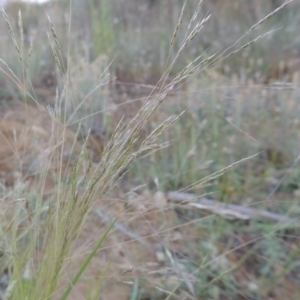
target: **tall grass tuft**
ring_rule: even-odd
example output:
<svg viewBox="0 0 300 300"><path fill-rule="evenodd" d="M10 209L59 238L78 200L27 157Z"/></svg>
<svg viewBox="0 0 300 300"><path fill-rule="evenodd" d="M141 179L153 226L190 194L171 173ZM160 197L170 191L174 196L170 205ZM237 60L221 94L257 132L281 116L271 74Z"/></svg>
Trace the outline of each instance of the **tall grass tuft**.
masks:
<svg viewBox="0 0 300 300"><path fill-rule="evenodd" d="M43 154L42 168L36 173L35 189L31 191L25 181L19 180L1 202L3 206L0 227L0 233L5 261L5 267L9 269L10 282L3 299L24 299L33 300L53 298L61 287L64 292L61 299L66 299L70 291L79 279L85 268L104 241L111 226L99 240L98 244L67 287L61 286L62 273L71 248L79 234L96 199L108 194L120 180L120 175L132 162L153 152L168 146L168 143L158 143L158 137L171 126L181 115L171 116L161 123L147 136L141 140L143 128L161 104L182 82L223 58L217 54L204 58L200 56L188 64L166 85L165 82L180 55L209 21L209 16L197 21L199 8L190 21L185 35L175 59L171 61L158 85L158 91L146 100L136 115L128 122L120 120L103 151L101 161L93 166L90 160L87 147L88 135L80 148L76 139L69 140L69 124L73 123L80 104L74 105L74 113L68 115L66 108L72 106L73 96L71 72L72 65L64 66L61 49L54 27L49 19L50 28L49 39L55 60L64 84L62 90L58 91L55 104L47 110L51 123L48 129L48 145ZM7 15L3 12L16 50L21 62L25 66L22 47L18 43ZM221 175L236 164L233 164L196 183L202 184ZM225 57L238 52L265 35L261 35L251 42L247 42L236 50L226 49L222 54L226 53ZM5 62L1 60L18 86L24 88L22 81ZM49 177L54 181L52 197L44 197L47 181ZM170 44L172 48L182 24L184 6ZM103 47L107 47L113 40L110 26L105 34ZM271 14L249 29L249 33L270 16ZM66 159L66 152L69 148L76 157L74 163L71 153ZM80 121L76 120L78 126L76 136L80 134ZM103 13L108 13L107 8L102 8ZM103 5L108 5L108 1L103 1ZM25 69L24 77L28 76ZM22 23L20 14L20 29ZM22 153L15 152L16 156ZM68 178L69 184L65 183ZM31 95L29 91L25 93ZM24 134L28 134L25 129Z"/></svg>

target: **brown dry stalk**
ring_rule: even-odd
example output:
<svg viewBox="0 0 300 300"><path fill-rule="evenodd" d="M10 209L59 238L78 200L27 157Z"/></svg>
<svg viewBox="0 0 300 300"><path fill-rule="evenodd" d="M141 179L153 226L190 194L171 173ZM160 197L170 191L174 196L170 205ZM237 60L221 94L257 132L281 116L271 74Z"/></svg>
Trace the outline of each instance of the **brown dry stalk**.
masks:
<svg viewBox="0 0 300 300"><path fill-rule="evenodd" d="M188 205L186 206L195 207L201 209L209 210L220 215L226 215L234 217L243 219L247 219L255 217L261 217L273 221L283 223L289 225L299 225L299 220L294 218L290 218L285 216L268 211L256 209L245 206L233 204L229 204L209 199L189 193L175 192L169 192L168 197L169 201Z"/></svg>

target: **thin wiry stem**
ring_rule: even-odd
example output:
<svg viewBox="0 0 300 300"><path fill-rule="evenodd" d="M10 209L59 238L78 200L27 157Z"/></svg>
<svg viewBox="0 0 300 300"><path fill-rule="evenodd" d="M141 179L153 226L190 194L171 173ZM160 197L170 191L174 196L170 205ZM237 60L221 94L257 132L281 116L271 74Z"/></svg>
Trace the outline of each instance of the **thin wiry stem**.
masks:
<svg viewBox="0 0 300 300"><path fill-rule="evenodd" d="M13 42L18 54L20 60L23 64L23 60L22 56L21 51L18 45L15 37L14 32L11 25L9 21L9 19L6 13L2 7L2 13L6 22L8 29L12 38Z"/></svg>
<svg viewBox="0 0 300 300"><path fill-rule="evenodd" d="M183 16L184 11L186 6L187 0L185 0L185 1L182 8L179 19L174 31L171 41L170 46L172 47L176 39L178 31L182 24Z"/></svg>

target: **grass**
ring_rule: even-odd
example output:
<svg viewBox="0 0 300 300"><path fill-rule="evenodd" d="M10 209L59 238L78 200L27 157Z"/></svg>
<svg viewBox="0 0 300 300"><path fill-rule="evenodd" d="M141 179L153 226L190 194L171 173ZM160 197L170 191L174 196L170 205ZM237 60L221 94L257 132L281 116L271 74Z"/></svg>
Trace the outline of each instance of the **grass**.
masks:
<svg viewBox="0 0 300 300"><path fill-rule="evenodd" d="M66 299L70 292L72 299L97 298L100 294L106 299L151 297L155 299L196 299L200 297L216 299L265 299L269 297L287 297L289 287L294 296L300 294L296 284L299 252L297 230L255 218L247 220L226 220L217 214L209 214L197 209L188 210L182 203L175 204L167 199L167 192L174 190L183 190L224 202L256 207L297 218L298 157L297 87L264 87L246 82L234 75L225 77L207 68L262 41L262 35L246 41L237 47L218 53L191 59L176 73L176 62L186 53L189 58L190 48L211 20L207 15L196 22L186 22L184 17L190 8L187 3L185 9L178 10L179 21L170 37L171 49L168 56L162 48L162 62L170 61L161 79L147 98L135 102L128 117L124 112L123 105L114 103L114 89L108 86L113 80L108 58L104 55L91 64L90 54L82 55L81 45L72 48L74 41L61 45L60 34L50 16L48 27L50 42L59 80L54 103L41 105L35 96L22 35L23 29L19 18L17 32L12 26L8 16L4 16L9 28L19 65L19 73L5 60L3 67L21 91L25 105L17 104L15 110L4 107L4 121L1 125L1 143L7 146L13 157L8 164L1 160L0 166L5 172L1 192L1 273L8 273L9 283L5 288L4 299ZM93 221L93 208L99 206L109 214L119 214L118 221L99 231L99 221ZM95 124L106 128L109 138L101 147L101 160L92 160L98 142L95 136ZM107 6L104 12L105 42L95 53L107 52L113 34L112 25L105 19L110 12ZM126 241L112 229L113 225L131 239ZM262 18L247 33L251 32L268 18ZM124 294L116 296L109 287ZM27 101L36 102L36 107L29 105ZM121 42L113 36L113 43ZM286 100L284 104L279 100L284 96ZM135 266L124 267L124 262ZM114 108L110 115L104 112Z"/></svg>
<svg viewBox="0 0 300 300"><path fill-rule="evenodd" d="M155 84L161 76L169 54L174 58L179 50L180 45L178 41L183 39L189 19L184 16L182 28L178 32L178 39L169 53L169 40L172 35L180 14L182 4L170 5L154 1L152 5L147 5L147 1L143 1L137 4L133 1L114 1L100 1L96 6L93 1L82 3L75 1L71 11L68 7L68 1L61 1L52 6L50 2L43 7L36 5L27 6L23 3L12 3L6 7L7 12L11 19L13 28L17 28L18 10L22 9L25 31L26 43L37 42L45 47L35 47L35 53L30 68L31 79L37 84L45 68L52 71L53 65L53 58L49 53L49 44L47 40L47 20L39 17L46 10L55 26L58 36L62 40L69 41L75 54L86 57L93 61L99 53L107 55L109 60L114 60L113 68L118 80L128 82L150 83ZM265 43L255 43L245 50L242 55L236 55L215 67L221 71L240 74L241 70L249 77L268 81L270 76L283 76L281 66L296 58L299 41L296 30L299 26L299 19L297 15L298 3L293 3L265 22L251 35L245 38L249 41L255 36L273 29L281 28L281 32L286 34L269 34ZM270 0L265 4L256 3L255 8L251 3L231 0L231 5L219 1L212 3L204 0L200 14L210 12L215 17L210 20L210 25L204 28L202 34L197 36L177 61L172 72L173 76L185 66L186 62L195 58L200 54L209 56L216 51L230 46L258 20L273 10L274 4ZM18 67L15 58L8 50L9 44L4 42L1 50L8 57L2 57L12 68L16 74ZM66 13L73 16L72 23L73 33L71 37L67 37ZM185 15L192 15L198 4L197 0L192 0L187 4ZM5 31L5 25L1 24L3 39L11 40ZM67 43L63 43L63 53L67 56ZM272 54L266 55L268 49L272 49ZM284 44L284 51L280 51Z"/></svg>
<svg viewBox="0 0 300 300"><path fill-rule="evenodd" d="M92 41L94 48L95 55L96 57L104 53L113 52L114 48L115 40L115 34L113 30L113 24L111 18L111 10L109 1L102 1L98 6L95 0L90 0L89 5L89 12L91 16L92 24ZM100 18L97 17L100 16Z"/></svg>

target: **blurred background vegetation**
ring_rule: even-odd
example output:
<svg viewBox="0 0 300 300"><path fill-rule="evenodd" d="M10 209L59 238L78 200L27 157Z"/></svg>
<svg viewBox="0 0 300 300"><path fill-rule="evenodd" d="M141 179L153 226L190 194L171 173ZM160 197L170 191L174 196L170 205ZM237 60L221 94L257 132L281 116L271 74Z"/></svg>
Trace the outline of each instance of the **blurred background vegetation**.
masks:
<svg viewBox="0 0 300 300"><path fill-rule="evenodd" d="M169 75L170 79L191 61L200 55L204 58L233 46L232 50L266 32L270 33L244 50L203 70L178 86L145 128L145 133L154 128L167 116L185 111L180 120L161 137L162 141L171 141L170 146L134 163L123 178L120 187L127 202L131 200L133 190L137 185L153 195L158 191L166 192L185 188L205 177L245 157L258 153L256 157L240 165L206 185L188 191L201 195L209 193L209 197L215 200L269 210L285 216L298 218L300 210L299 160L300 142L299 102L300 64L300 3L296 0L246 36L242 42L233 45L254 24L283 3L279 0L211 0L201 3L200 17L212 16L208 23L180 57ZM92 128L91 146L94 150L94 163L100 160L103 140L108 138L121 118L130 119L150 93L154 94L169 62L176 56L192 16L198 5L197 0L188 0L182 26L179 30L177 40L170 51L170 41L178 20L184 1L134 0L73 0L70 7L70 1L60 0L41 5L15 1L7 4L5 10L16 33L18 33L18 11L22 12L24 35L24 58L32 50L28 72L38 102L47 105L54 102L56 89L62 90L63 82L51 49L51 42L47 35L50 31L47 13L56 31L65 65L71 75L72 103L65 103L67 116L72 116L80 103L76 113L86 131ZM178 252L185 252L179 259L187 272L195 274L195 294L199 298L183 298L188 288L182 283L178 299L295 299L300 298L299 275L300 258L299 247L299 232L295 229L285 230L276 225L254 220L246 221L228 221L214 215L200 224L191 225L191 235L179 241ZM20 79L24 71L5 23L5 18L0 19L0 56ZM5 110L15 98L22 100L23 96L5 65L0 64L0 106ZM155 219L161 231L172 226L179 226L203 216L202 212L185 213L179 208L175 210L177 221L168 225L162 214ZM223 261L197 269L207 257L212 260L233 248ZM173 290L172 279L159 282L168 290ZM152 298L133 298L129 299L165 299L154 292ZM106 75L108 70L107 84L97 86ZM74 121L70 127L76 132L79 121ZM145 191L139 196L148 201ZM30 89L30 83L26 80L23 84Z"/></svg>
<svg viewBox="0 0 300 300"><path fill-rule="evenodd" d="M71 53L92 62L100 55L106 55L109 61L114 61L112 66L118 79L123 81L156 83L161 76L168 59L173 58L179 48L180 37L170 53L170 38L178 21L183 1L175 1L171 3L165 1L147 0L120 0L84 1L74 0L70 10L68 0L49 2L43 5L30 4L14 1L6 5L5 9L13 24L17 28L19 8L22 12L25 40L28 46L30 41L34 39L34 53L31 69L33 81L38 84L46 72L54 71L53 57L47 37L48 23L45 13L49 14L56 30L60 41L69 41L61 46L66 48L70 46ZM277 80L287 73L292 72L298 69L295 60L299 65L300 39L297 30L299 23L299 3L295 1L285 9L263 24L259 29L259 33L271 30L275 32L266 37L263 42L255 43L241 54L233 57L215 68L223 74L249 77L259 83L266 82L270 79ZM240 37L255 23L283 3L282 1L231 0L225 1L204 1L201 6L201 13L203 17L211 13L213 17L200 36L196 37L193 43L181 58L181 63L177 64L178 70L188 61L200 55L206 56L231 46ZM2 17L1 48L3 59L14 64L14 58L9 48L11 42ZM199 2L191 0L187 2L186 16L192 15ZM184 23L180 32L182 38L190 18L184 18ZM254 37L257 32L252 35L248 36L248 40ZM73 35L69 36L69 26ZM72 14L71 25L69 19ZM14 71L18 65L16 61ZM66 49L62 52L67 55Z"/></svg>

